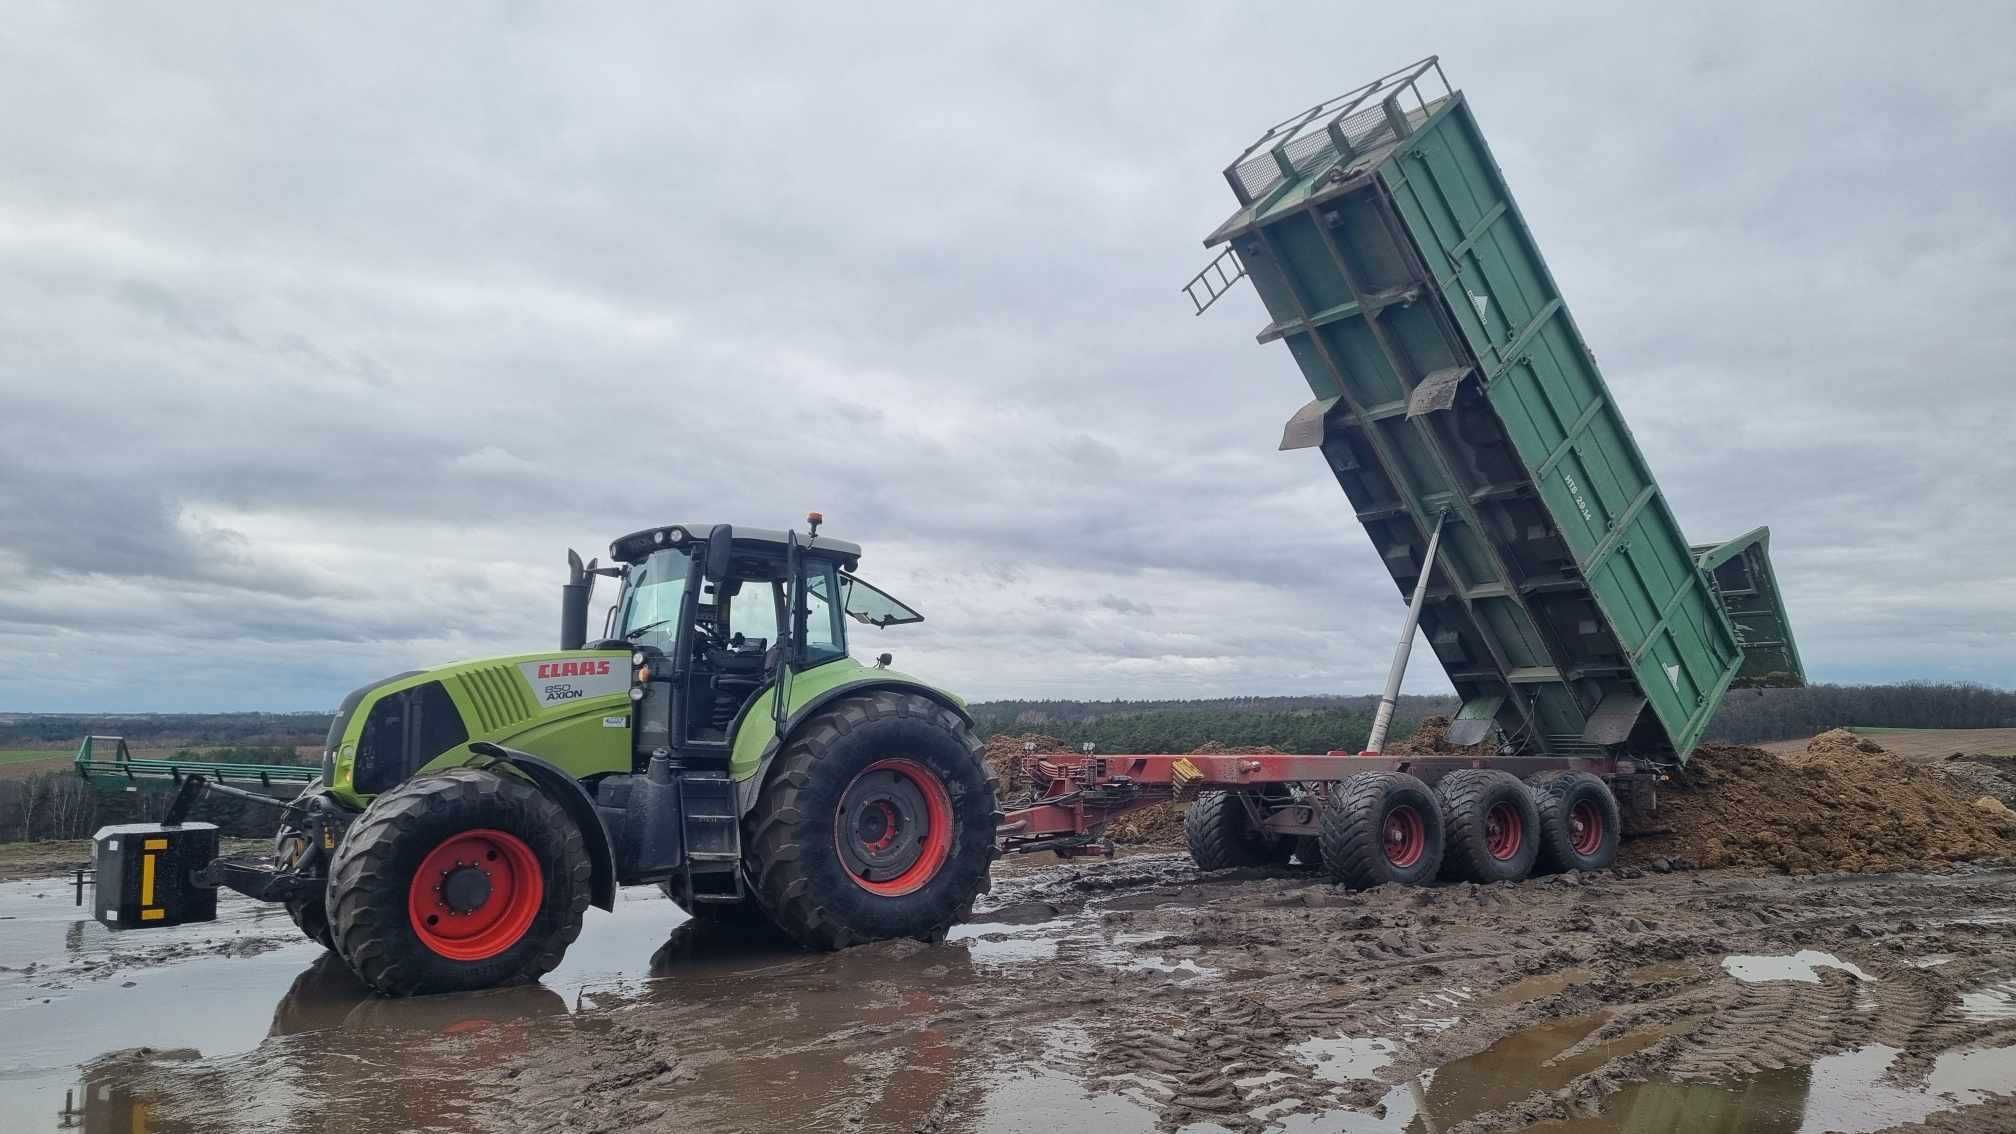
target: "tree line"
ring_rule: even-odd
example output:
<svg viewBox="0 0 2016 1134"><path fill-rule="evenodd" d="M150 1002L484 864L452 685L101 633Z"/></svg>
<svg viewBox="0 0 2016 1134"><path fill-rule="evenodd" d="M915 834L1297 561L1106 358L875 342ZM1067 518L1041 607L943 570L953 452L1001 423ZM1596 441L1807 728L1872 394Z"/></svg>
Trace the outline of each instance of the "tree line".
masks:
<svg viewBox="0 0 2016 1134"><path fill-rule="evenodd" d="M321 743L334 715L327 712L281 713L125 714L0 714L0 748L75 746L86 735L123 735L133 747L158 747L183 742L210 745L250 745L291 746Z"/></svg>
<svg viewBox="0 0 2016 1134"><path fill-rule="evenodd" d="M1831 728L1859 726L1901 728L2016 728L2016 693L1968 683L1909 682L1890 684L1816 684L1799 688L1732 691L1705 733L1711 739L1735 744L1808 737Z"/></svg>

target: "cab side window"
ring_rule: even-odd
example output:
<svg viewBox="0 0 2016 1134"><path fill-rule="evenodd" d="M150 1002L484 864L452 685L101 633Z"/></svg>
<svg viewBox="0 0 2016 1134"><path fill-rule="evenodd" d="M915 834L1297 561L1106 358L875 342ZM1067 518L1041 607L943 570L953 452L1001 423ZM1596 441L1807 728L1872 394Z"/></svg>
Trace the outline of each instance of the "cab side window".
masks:
<svg viewBox="0 0 2016 1134"><path fill-rule="evenodd" d="M805 652L808 662L813 664L846 656L847 651L839 607L832 599L838 588L835 568L833 564L807 559L804 565L807 584L805 590L808 613L805 635Z"/></svg>

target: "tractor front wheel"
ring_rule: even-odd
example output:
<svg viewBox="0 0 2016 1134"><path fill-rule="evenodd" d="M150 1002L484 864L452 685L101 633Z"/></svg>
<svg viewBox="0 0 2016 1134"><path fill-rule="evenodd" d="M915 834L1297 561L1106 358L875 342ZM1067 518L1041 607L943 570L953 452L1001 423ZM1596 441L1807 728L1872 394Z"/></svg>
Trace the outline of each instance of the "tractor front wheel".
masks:
<svg viewBox="0 0 2016 1134"><path fill-rule="evenodd" d="M764 913L789 936L812 949L835 949L870 940L899 937L935 939L969 913L975 897L986 885L994 847L994 795L976 738L957 713L923 696L885 691L841 699L801 726L770 771L751 817L746 864Z"/></svg>
<svg viewBox="0 0 2016 1134"><path fill-rule="evenodd" d="M459 768L412 780L380 795L352 824L332 860L325 898L336 949L362 979L380 992L397 995L473 990L535 979L554 968L579 933L589 897L590 867L580 831L562 808L529 783L491 771Z"/></svg>

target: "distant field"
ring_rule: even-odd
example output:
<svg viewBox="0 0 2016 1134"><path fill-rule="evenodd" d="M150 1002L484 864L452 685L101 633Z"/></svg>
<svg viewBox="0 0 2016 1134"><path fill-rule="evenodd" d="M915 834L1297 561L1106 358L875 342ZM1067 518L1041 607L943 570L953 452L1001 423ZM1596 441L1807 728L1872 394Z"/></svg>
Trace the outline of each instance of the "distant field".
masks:
<svg viewBox="0 0 2016 1134"><path fill-rule="evenodd" d="M0 778L10 778L23 777L37 773L60 769L68 764L74 756L74 750L40 748L36 749L0 749Z"/></svg>
<svg viewBox="0 0 2016 1134"><path fill-rule="evenodd" d="M1876 741L1893 753L1918 759L1940 759L1957 752L1972 754L2016 754L2016 728L1980 729L1909 729L1866 727L1855 727L1851 731ZM1761 747L1774 752L1804 751L1807 741L1800 739L1765 743Z"/></svg>

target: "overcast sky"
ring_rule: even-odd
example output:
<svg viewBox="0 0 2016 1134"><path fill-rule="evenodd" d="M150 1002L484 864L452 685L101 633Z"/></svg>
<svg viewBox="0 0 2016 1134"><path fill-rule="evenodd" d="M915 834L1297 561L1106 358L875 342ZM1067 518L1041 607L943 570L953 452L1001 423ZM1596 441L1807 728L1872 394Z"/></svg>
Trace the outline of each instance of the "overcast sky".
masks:
<svg viewBox="0 0 2016 1134"><path fill-rule="evenodd" d="M2016 343L2016 19L2009 4L1634 6L1238 5L873 5L658 5L154 6L18 3L0 9L0 700L9 711L314 709L387 672L552 644L566 547L603 554L614 535L673 519L784 526L818 508L834 533L866 544L862 573L925 611L930 621L854 643L973 696L1137 697L1371 691L1380 681L1403 605L1317 454L1274 450L1307 389L1247 285L1200 319L1178 292L1234 202L1218 171L1271 121L1431 51L1463 89L1679 520L1697 543L1766 524L1796 630L1814 678L2016 681L2016 407L2010 361ZM1424 649L1410 687L1447 689Z"/></svg>

